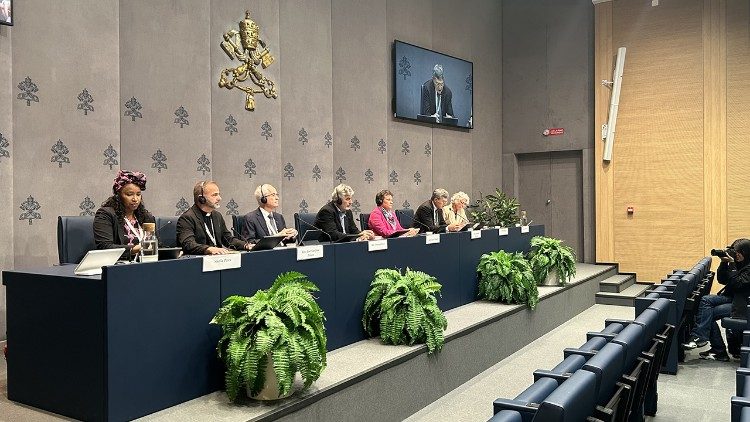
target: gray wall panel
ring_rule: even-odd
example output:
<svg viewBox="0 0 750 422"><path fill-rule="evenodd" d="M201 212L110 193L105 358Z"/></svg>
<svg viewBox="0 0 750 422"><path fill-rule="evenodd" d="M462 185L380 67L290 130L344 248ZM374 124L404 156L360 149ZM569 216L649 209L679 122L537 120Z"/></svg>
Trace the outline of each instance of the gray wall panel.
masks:
<svg viewBox="0 0 750 422"><path fill-rule="evenodd" d="M0 101L0 196L7 198L13 198L13 161L14 153L13 148L14 144L13 133L12 103L8 101ZM6 232L4 241L0 243L0 271L13 269L14 260L13 243L14 224L4 224ZM5 26L0 26L0 63L12 63L11 29ZM12 66L3 66L0 70L0 98L12 98L13 92ZM5 286L1 286L0 291L0 340L6 339L6 316ZM4 201L0 207L0 221L5 223L13 221L16 208L15 201ZM0 273L0 283L3 277Z"/></svg>
<svg viewBox="0 0 750 422"><path fill-rule="evenodd" d="M281 99L268 99L262 94L255 94L256 108L253 112L244 110L245 94L237 89L229 90L218 86L219 74L223 69L237 67L240 63L227 57L220 45L223 34L232 29L239 30L238 22L245 17L244 8L250 9L252 19L260 26L260 39L266 43L275 60L274 64L260 71L274 82L282 99L287 91L279 85L283 59L279 45L279 7L277 2L272 0L249 2L236 0L231 2L222 2L220 7L213 7L211 11L211 34L210 38L211 68L212 155L213 159L212 176L220 183L223 201L222 212L228 222L231 214L244 215L258 206L253 194L258 185L265 183L275 186L282 196L279 212L286 208L288 225L297 204L291 197L287 204L281 184Z"/></svg>
<svg viewBox="0 0 750 422"><path fill-rule="evenodd" d="M177 201L183 196L191 203L192 188L197 180L212 178L210 172L199 171L198 159L204 154L211 161L210 114L212 76L210 72L209 51L209 3L202 0L168 1L144 1L120 2L120 16L121 79L120 77L122 165L125 169L143 171L148 177L148 192L144 199L149 210L158 215L175 215ZM128 111L127 102L134 97L140 103L142 118L129 117L124 114ZM182 107L187 112L186 123L176 114ZM206 25L195 25L204 21Z"/></svg>
<svg viewBox="0 0 750 422"><path fill-rule="evenodd" d="M332 5L332 32L333 86L333 125L336 141L332 147L334 178L339 168L346 172L344 182L353 187L358 207L354 207L355 219L360 212L369 213L374 207L374 195L387 186L387 154L378 150L380 140L387 140L387 125L391 94L387 87L391 68L390 61L383 60L390 53L390 44L386 38L386 1L354 2L346 0L333 0Z"/></svg>
<svg viewBox="0 0 750 422"><path fill-rule="evenodd" d="M32 213L39 213L41 219L15 219L15 263L17 267L52 264L58 259L54 237L57 214L76 215L83 211L79 207L87 196L95 204L110 190L111 176L115 170L103 165L103 151L111 144L118 145L119 127L114 109L117 99L118 66L117 29L118 15L116 1L81 1L81 8L72 8L65 4L42 1L31 1L16 9L16 24L13 28L13 64L14 84L20 83L28 76L36 86L38 101L24 101L14 98L13 104L15 153L13 178L15 204L26 208L22 213L29 217L37 217ZM78 108L78 96L86 88L93 99L91 111ZM47 37L41 42L38 34L61 34ZM109 53L92 56L91 50ZM49 16L55 19L40 19L39 16ZM22 93L17 87L14 93Z"/></svg>
<svg viewBox="0 0 750 422"><path fill-rule="evenodd" d="M286 198L300 201L305 200L310 212L316 212L328 199L334 183L332 152L324 143L325 133L331 133L334 143L341 142L341 134L332 132L332 69L331 38L331 1L318 0L306 2L302 8L298 1L284 0L279 3L280 49L285 59L281 67L281 132L282 167L277 170L282 176L282 190ZM290 221L295 210L287 204L284 213L286 219ZM313 178L315 166L320 169L321 179Z"/></svg>

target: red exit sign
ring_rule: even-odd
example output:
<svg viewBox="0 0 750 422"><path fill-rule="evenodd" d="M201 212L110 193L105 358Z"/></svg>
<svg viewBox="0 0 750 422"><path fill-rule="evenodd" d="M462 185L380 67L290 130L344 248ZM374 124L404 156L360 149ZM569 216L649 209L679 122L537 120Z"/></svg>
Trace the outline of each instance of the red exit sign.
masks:
<svg viewBox="0 0 750 422"><path fill-rule="evenodd" d="M544 136L556 136L563 135L564 133L564 128L550 128L544 130L543 133Z"/></svg>

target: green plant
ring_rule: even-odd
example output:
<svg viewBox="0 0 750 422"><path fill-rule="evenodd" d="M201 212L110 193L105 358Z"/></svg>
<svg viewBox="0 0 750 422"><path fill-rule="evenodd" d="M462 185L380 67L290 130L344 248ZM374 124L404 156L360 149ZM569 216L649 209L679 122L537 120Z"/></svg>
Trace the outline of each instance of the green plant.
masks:
<svg viewBox="0 0 750 422"><path fill-rule="evenodd" d="M393 269L378 269L365 301L362 322L365 330L372 338L379 334L384 344L403 344L426 343L430 354L440 350L444 343L443 332L447 326L447 320L438 306L435 294L439 294L441 286L434 277L419 271L413 271L407 268L405 274Z"/></svg>
<svg viewBox="0 0 750 422"><path fill-rule="evenodd" d="M496 189L494 194L487 195L477 200L478 210L471 213L474 220L483 222L487 225L492 225L505 227L509 227L514 225L520 221L518 214L519 203L516 198L510 197L498 189Z"/></svg>
<svg viewBox="0 0 750 422"><path fill-rule="evenodd" d="M529 254L532 270L537 283L543 282L551 269L557 269L559 280L560 285L564 285L568 280L576 274L575 253L573 249L563 244L563 240L542 236L536 236L531 239L531 250Z"/></svg>
<svg viewBox="0 0 750 422"><path fill-rule="evenodd" d="M241 387L249 387L250 395L256 395L264 388L265 374L268 357L272 355L274 371L278 379L280 396L284 396L290 391L296 373L300 371L306 388L319 377L326 364L326 337L324 325L324 315L311 292L320 290L306 276L298 272L287 272L278 276L270 289L257 291L252 297L232 296L225 300L210 323L220 325L222 332L217 348L218 355L226 364L225 382L227 394L232 401L237 401Z"/></svg>
<svg viewBox="0 0 750 422"><path fill-rule="evenodd" d="M484 299L509 303L526 303L532 311L538 303L538 289L528 262L521 253L508 253L504 251L486 253L481 256L477 269L479 281L479 297Z"/></svg>

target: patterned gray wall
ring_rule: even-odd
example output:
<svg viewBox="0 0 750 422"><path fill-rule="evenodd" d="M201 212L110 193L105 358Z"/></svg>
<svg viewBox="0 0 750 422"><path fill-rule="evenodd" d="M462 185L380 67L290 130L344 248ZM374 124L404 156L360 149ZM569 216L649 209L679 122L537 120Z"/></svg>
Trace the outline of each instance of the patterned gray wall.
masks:
<svg viewBox="0 0 750 422"><path fill-rule="evenodd" d="M397 207L417 207L438 186L454 191L461 189L473 196L501 184L500 6L493 0L480 0L463 7L446 0L388 1L309 0L303 4L293 0L156 1L79 0L64 3L30 0L17 4L14 28L0 27L0 62L12 64L0 69L0 132L10 145L0 148L0 194L12 195L13 203L0 206L0 221L12 221L12 241L0 243L0 269L56 264L56 216L92 213L109 194L113 175L121 168L144 171L150 181L143 200L155 215L174 215L192 203L191 190L196 180L215 179L221 184L224 214L244 214L257 206L251 193L259 183L273 183L282 195L282 211L290 225L295 211L314 212L327 201L333 186L342 181L355 187L356 211L370 212L376 191L387 187L395 192ZM392 116L391 42L396 38L475 62L474 101L476 130L461 131L396 120ZM256 112L244 111L244 93L217 87L219 70L235 65L218 46L222 35L242 19L248 8L276 60L264 73L277 83L279 98L273 101L258 95ZM5 324L3 307L0 311L0 339Z"/></svg>

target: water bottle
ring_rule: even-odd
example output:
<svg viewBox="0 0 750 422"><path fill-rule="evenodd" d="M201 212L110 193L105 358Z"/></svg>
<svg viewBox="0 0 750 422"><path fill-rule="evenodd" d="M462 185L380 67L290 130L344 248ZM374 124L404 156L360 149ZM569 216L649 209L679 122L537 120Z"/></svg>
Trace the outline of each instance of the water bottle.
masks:
<svg viewBox="0 0 750 422"><path fill-rule="evenodd" d="M153 262L158 261L158 241L156 237L155 223L144 223L143 225L144 235L141 243L141 262Z"/></svg>

